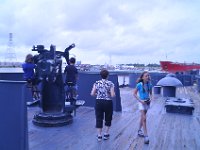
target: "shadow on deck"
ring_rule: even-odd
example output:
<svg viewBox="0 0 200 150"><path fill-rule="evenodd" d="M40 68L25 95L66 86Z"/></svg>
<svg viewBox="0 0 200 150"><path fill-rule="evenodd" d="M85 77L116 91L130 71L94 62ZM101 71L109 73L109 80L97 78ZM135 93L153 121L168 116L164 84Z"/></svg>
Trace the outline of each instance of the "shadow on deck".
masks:
<svg viewBox="0 0 200 150"><path fill-rule="evenodd" d="M32 122L33 115L40 109L36 107L28 108L28 120L29 142L29 150L68 150L134 150L148 149L157 150L169 150L176 149L174 150L191 149L200 149L200 98L194 87L187 87L187 93L181 88L177 90L177 95L188 96L192 98L195 105L195 109L193 115L187 115L170 113L166 113L165 111L163 98L155 95L154 100L151 105L151 108L148 112L147 121L147 125L150 141L149 145L144 144L143 138L137 136L138 125L140 114L138 110L136 101L132 95L133 89L127 87L120 89L122 106L122 112L114 112L112 125L110 133L111 135L110 140L98 142L96 138L95 120L94 109L89 107L81 107L77 109L77 113L73 120L73 123L67 126L46 128L42 127L34 126Z"/></svg>

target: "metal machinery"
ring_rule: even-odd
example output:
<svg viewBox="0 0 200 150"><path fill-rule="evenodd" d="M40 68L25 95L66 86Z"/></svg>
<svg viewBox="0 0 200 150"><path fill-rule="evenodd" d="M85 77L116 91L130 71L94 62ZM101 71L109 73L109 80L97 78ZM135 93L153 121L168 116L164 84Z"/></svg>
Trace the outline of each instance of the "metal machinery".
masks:
<svg viewBox="0 0 200 150"><path fill-rule="evenodd" d="M66 125L72 123L73 119L73 117L71 114L73 110L77 108L71 104L66 109L65 104L65 95L64 84L62 76L62 58L63 56L66 60L67 63L69 59L69 51L76 46L74 45L76 44L71 44L70 46L66 48L64 52L56 51L56 47L53 45L50 46L50 50L45 49L43 45L38 45L33 47L32 51L36 51L40 54L34 56L34 62L37 66L35 70L36 78L40 83L41 85L41 96L40 105L41 111L35 114L33 119L33 123L36 125L41 126L61 126ZM72 104L75 105L77 104Z"/></svg>

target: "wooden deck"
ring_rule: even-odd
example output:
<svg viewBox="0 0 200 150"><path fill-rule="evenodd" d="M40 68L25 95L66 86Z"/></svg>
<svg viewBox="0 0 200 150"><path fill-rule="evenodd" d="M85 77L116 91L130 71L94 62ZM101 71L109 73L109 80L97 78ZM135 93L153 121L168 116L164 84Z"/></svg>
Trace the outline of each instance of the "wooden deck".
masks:
<svg viewBox="0 0 200 150"><path fill-rule="evenodd" d="M140 114L138 110L136 100L132 97L132 88L124 88L120 89L122 104L122 112L114 112L113 118L112 127L110 132L111 136L109 140L99 142L96 140L95 117L93 108L86 107L82 107L78 109L72 124L67 126L47 128L35 126L31 122L34 114L39 110L37 107L28 108L29 148L31 150L147 150L200 150L200 95L196 92L195 87L187 87L186 92L183 87L177 90L177 95L181 97L191 97L195 104L195 110L193 115L189 115L170 113L165 112L163 97L155 96L154 100L152 103L151 108L148 112L147 125L150 141L149 145L144 144L143 138L137 136L137 133Z"/></svg>

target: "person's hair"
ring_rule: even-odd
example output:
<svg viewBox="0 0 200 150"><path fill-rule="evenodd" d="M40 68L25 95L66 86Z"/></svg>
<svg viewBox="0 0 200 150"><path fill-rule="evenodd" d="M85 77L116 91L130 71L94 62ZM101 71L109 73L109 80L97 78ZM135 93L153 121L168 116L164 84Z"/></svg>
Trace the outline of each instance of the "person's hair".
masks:
<svg viewBox="0 0 200 150"><path fill-rule="evenodd" d="M142 82L143 82L143 77L147 72L148 74L148 71L144 71L136 81L137 83Z"/></svg>
<svg viewBox="0 0 200 150"><path fill-rule="evenodd" d="M69 60L70 63L75 64L76 60L74 57L71 57Z"/></svg>
<svg viewBox="0 0 200 150"><path fill-rule="evenodd" d="M148 74L148 71L144 71L137 80L136 82L138 82L136 83L142 82L143 92L144 94L145 91L144 86L143 77L147 72ZM147 82L147 92L149 92L150 91L149 86L149 82Z"/></svg>
<svg viewBox="0 0 200 150"><path fill-rule="evenodd" d="M104 69L102 70L101 70L100 74L103 79L106 79L107 78L109 74L108 70Z"/></svg>
<svg viewBox="0 0 200 150"><path fill-rule="evenodd" d="M31 54L27 54L25 59L25 63L26 62L28 63L33 62L33 55Z"/></svg>

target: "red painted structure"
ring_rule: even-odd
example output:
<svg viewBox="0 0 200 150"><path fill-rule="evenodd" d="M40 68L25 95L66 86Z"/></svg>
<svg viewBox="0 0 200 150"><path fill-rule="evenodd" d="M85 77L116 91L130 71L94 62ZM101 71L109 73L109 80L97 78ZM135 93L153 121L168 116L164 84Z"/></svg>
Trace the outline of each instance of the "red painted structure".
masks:
<svg viewBox="0 0 200 150"><path fill-rule="evenodd" d="M200 69L200 64L194 63L180 63L168 61L160 61L160 64L163 71L172 72L181 72L193 70Z"/></svg>

